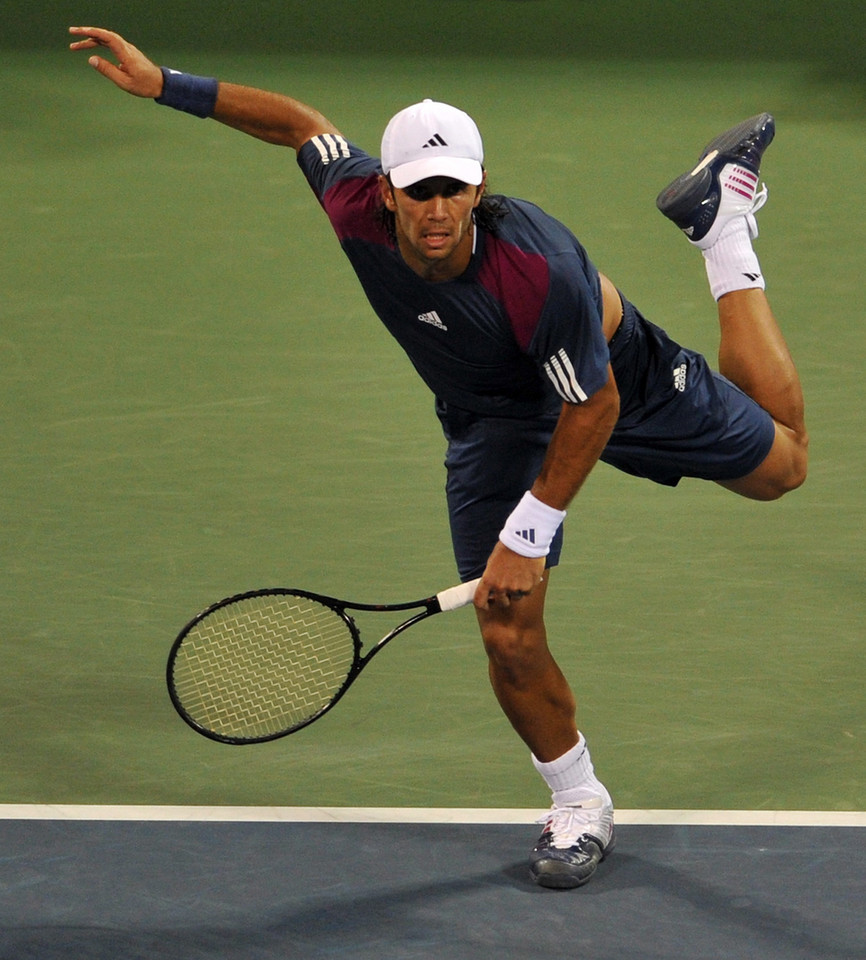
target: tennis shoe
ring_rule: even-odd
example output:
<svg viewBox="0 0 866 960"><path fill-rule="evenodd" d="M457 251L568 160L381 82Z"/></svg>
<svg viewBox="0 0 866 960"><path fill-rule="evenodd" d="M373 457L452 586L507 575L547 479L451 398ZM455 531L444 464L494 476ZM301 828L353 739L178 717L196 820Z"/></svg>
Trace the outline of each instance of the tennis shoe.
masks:
<svg viewBox="0 0 866 960"><path fill-rule="evenodd" d="M753 215L767 200L767 188L758 180L762 155L773 139L775 131L774 118L768 113L762 113L746 120L715 138L706 146L694 168L676 178L658 196L656 202L659 210L683 230L691 243L701 249L707 249L715 242L728 222L739 216L747 217L751 236L757 236L757 226Z"/></svg>
<svg viewBox="0 0 866 960"><path fill-rule="evenodd" d="M530 856L530 873L536 883L547 888L566 889L581 886L591 879L599 863L614 849L615 843L613 803L607 791L599 784L604 794L595 794L579 804L553 808L538 822L544 824L544 829Z"/></svg>

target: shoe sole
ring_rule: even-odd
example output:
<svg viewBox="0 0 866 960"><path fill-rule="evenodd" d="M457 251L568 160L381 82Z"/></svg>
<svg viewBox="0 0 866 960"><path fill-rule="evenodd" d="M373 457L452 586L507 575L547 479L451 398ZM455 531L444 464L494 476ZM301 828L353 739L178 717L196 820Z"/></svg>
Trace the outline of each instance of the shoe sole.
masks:
<svg viewBox="0 0 866 960"><path fill-rule="evenodd" d="M701 155L701 160L704 161L708 154L715 150L718 155L739 162L743 162L732 152L743 140L752 135L757 136L773 119L769 113L762 113L748 119L718 136L707 145ZM762 151L766 149L772 141L776 131L772 129ZM746 163L747 167L753 165ZM758 173L757 169L753 172Z"/></svg>

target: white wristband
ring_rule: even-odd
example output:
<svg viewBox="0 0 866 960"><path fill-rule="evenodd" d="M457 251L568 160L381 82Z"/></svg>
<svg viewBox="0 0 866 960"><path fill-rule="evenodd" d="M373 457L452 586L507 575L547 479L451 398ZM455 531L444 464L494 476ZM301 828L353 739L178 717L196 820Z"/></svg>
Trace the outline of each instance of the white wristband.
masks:
<svg viewBox="0 0 866 960"><path fill-rule="evenodd" d="M523 556L535 558L548 556L551 543L567 513L551 507L535 498L530 492L526 492L521 500L509 516L499 536L499 540L510 549Z"/></svg>

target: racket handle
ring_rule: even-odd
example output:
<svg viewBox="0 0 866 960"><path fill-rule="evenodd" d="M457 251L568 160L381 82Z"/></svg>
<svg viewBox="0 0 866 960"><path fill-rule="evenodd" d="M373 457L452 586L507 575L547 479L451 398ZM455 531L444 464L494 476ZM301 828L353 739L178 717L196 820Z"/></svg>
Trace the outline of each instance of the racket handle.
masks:
<svg viewBox="0 0 866 960"><path fill-rule="evenodd" d="M442 612L446 612L458 609L471 603L480 579L479 578L447 589L435 595Z"/></svg>

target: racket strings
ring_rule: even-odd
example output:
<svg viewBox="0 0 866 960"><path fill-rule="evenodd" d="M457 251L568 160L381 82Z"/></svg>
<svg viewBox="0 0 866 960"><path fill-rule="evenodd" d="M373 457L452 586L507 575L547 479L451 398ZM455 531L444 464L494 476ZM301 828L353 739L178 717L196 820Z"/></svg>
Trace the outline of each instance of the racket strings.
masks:
<svg viewBox="0 0 866 960"><path fill-rule="evenodd" d="M213 611L192 628L179 647L173 669L174 690L185 711L195 723L220 736L235 739L260 739L296 728L320 712L340 692L356 659L353 635L343 618L328 606L311 599L289 595L246 598Z"/></svg>

